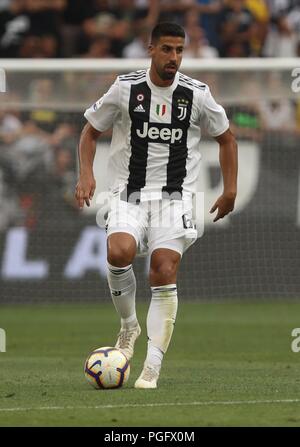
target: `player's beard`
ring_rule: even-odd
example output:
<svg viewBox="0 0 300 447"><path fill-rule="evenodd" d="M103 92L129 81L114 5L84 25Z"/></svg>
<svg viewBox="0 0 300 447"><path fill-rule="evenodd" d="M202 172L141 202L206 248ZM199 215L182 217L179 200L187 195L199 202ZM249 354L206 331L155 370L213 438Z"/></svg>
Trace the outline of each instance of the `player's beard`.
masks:
<svg viewBox="0 0 300 447"><path fill-rule="evenodd" d="M176 69L175 70L170 72L166 71L166 68L168 68L168 66L166 66L159 70L158 69L158 73L161 79L164 80L170 80L174 79L178 69L177 66L173 66L171 67Z"/></svg>
<svg viewBox="0 0 300 447"><path fill-rule="evenodd" d="M173 73L169 72L163 72L160 76L162 80L170 80L174 79L176 72Z"/></svg>

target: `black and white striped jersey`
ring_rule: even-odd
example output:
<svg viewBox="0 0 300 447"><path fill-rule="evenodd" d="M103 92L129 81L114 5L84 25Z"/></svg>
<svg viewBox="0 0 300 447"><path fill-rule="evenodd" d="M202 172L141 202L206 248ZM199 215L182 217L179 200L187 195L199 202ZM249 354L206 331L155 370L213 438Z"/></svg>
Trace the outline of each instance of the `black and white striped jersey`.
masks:
<svg viewBox="0 0 300 447"><path fill-rule="evenodd" d="M122 189L126 186L129 192L139 192L142 200L151 197L159 198L166 193L176 192L190 194L196 192L196 182L199 171L201 127L205 126L209 134L214 137L220 135L228 129L229 123L223 107L216 103L211 94L208 86L196 80L177 72L172 85L168 87L158 87L151 82L149 70L140 70L135 72L119 76L107 92L93 105L85 111L84 115L93 127L101 132L113 127L113 132L108 167L108 172L111 190Z"/></svg>

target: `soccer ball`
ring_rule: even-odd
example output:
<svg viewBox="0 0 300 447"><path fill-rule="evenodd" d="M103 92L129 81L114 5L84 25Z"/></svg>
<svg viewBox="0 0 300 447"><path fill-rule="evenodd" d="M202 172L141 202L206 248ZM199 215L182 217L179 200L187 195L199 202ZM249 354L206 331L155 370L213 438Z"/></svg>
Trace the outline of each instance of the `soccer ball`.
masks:
<svg viewBox="0 0 300 447"><path fill-rule="evenodd" d="M100 347L102 348L95 349L87 358L84 369L85 377L92 386L98 389L104 389L119 388L128 381L130 370L130 365L125 355L119 350L113 347Z"/></svg>

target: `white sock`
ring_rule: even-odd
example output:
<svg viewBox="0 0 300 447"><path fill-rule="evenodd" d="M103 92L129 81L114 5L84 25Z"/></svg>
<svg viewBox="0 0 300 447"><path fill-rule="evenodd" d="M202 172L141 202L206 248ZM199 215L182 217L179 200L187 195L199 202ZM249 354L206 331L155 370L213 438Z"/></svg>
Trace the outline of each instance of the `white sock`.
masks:
<svg viewBox="0 0 300 447"><path fill-rule="evenodd" d="M178 303L177 294L177 288L175 283L163 286L155 287L151 287L152 293L152 298L147 317L147 323L148 345L147 355L145 363L150 364L159 370L163 359L163 356L167 350L172 336L177 310Z"/></svg>
<svg viewBox="0 0 300 447"><path fill-rule="evenodd" d="M163 359L164 353L158 348L154 346L148 341L148 346L147 355L145 363L148 364L149 364L159 371L161 367L161 364Z"/></svg>
<svg viewBox="0 0 300 447"><path fill-rule="evenodd" d="M121 318L121 327L127 329L136 326L137 324L135 301L136 287L136 281L132 266L132 264L122 268L118 267L115 267L107 263L108 267L107 278L111 293L111 296L115 307Z"/></svg>

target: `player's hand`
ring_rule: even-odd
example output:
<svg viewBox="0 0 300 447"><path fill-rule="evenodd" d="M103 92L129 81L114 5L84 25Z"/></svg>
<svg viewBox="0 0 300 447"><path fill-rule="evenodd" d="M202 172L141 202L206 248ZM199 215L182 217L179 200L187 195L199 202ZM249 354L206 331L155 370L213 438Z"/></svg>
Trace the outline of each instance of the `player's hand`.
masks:
<svg viewBox="0 0 300 447"><path fill-rule="evenodd" d="M214 222L224 217L231 212L234 208L234 206L236 194L225 194L225 193L220 196L212 207L210 211L210 213L214 213L218 209L217 214L213 221Z"/></svg>
<svg viewBox="0 0 300 447"><path fill-rule="evenodd" d="M75 196L77 201L80 208L83 208L85 202L88 207L90 206L90 201L93 197L95 190L96 186L96 182L94 178L93 174L81 174L75 189Z"/></svg>

